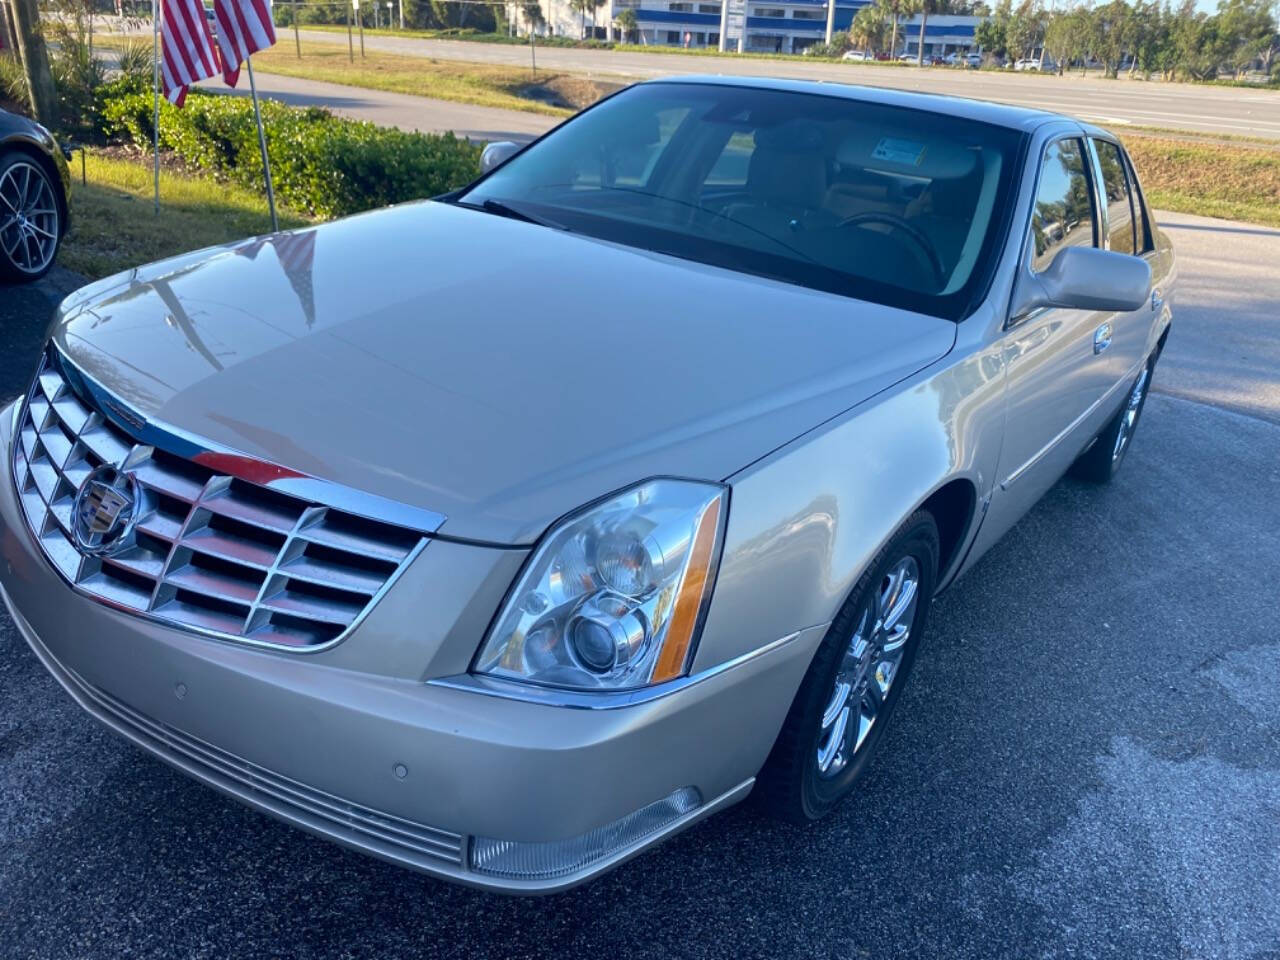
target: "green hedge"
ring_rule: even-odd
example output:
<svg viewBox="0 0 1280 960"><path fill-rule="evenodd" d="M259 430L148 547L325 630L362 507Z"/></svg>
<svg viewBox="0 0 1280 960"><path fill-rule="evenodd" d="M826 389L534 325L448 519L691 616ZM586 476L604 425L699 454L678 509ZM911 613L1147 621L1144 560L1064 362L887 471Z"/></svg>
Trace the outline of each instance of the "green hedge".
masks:
<svg viewBox="0 0 1280 960"><path fill-rule="evenodd" d="M480 148L451 134L431 135L405 132L341 118L319 108L298 109L266 101L262 105L275 191L282 203L326 219L395 203L437 195L464 185L477 176ZM162 101L159 143L190 165L257 189L262 187L261 159L251 104L246 98L192 92L181 109ZM153 129L153 96L122 84L102 86L100 100L105 134L150 149Z"/></svg>

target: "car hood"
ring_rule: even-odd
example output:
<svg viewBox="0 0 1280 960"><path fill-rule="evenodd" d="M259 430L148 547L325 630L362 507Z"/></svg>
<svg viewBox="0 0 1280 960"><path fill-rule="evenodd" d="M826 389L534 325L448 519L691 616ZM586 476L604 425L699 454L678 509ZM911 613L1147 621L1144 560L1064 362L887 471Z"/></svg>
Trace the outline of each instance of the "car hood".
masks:
<svg viewBox="0 0 1280 960"><path fill-rule="evenodd" d="M437 202L423 202L176 258L96 284L65 302L53 333L57 345L84 373L148 419L289 468L446 516L440 534L491 543L529 543L558 516L607 493L656 474L719 480L944 355L955 341L952 323L594 240Z"/></svg>

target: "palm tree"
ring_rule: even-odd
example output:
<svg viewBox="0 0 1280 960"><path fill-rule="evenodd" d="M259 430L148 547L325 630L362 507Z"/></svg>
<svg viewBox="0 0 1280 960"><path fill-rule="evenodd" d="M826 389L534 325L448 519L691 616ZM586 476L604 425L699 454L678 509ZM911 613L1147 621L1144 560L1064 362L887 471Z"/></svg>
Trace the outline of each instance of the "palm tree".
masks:
<svg viewBox="0 0 1280 960"><path fill-rule="evenodd" d="M876 0L877 5L881 7L885 16L891 20L892 26L892 32L889 54L896 58L896 52L899 21L902 16L913 13L916 0Z"/></svg>
<svg viewBox="0 0 1280 960"><path fill-rule="evenodd" d="M938 11L940 4L939 0L916 0L915 6L917 11L922 14L922 22L919 31L917 65L922 66L923 62L925 38L929 14Z"/></svg>
<svg viewBox="0 0 1280 960"><path fill-rule="evenodd" d="M633 8L628 7L620 9L615 17L615 24L622 34L622 42L629 42L631 36L638 26L637 16Z"/></svg>
<svg viewBox="0 0 1280 960"><path fill-rule="evenodd" d="M885 11L874 3L860 8L855 15L849 29L850 38L859 49L874 52L882 43L885 24Z"/></svg>

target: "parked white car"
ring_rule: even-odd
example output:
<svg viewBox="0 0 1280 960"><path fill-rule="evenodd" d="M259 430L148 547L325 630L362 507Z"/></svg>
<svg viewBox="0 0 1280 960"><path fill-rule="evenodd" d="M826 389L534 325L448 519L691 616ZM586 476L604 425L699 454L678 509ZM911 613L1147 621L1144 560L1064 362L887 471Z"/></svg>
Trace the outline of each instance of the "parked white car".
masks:
<svg viewBox="0 0 1280 960"><path fill-rule="evenodd" d="M875 61L875 56L871 52L852 50L847 52L843 55L842 59L846 61Z"/></svg>
<svg viewBox="0 0 1280 960"><path fill-rule="evenodd" d="M27 393L0 412L0 603L51 675L95 718L177 769L255 808L343 845L462 884L512 893L552 892L584 881L753 793L759 808L798 824L832 813L882 749L911 749L908 736L885 737L917 656L949 654L921 646L934 597L970 567L1067 472L1106 484L1125 463L1172 320L1177 266L1120 142L1105 131L1059 115L956 97L778 79L710 77L651 80L599 102L532 144L489 143L473 184L437 198L189 254L99 280L61 302ZM1103 611L1086 596L1077 608L1040 613L1090 631ZM866 795L830 829L879 829ZM910 790L922 765L911 758L876 770ZM1003 589L1027 593L1054 568L1018 569ZM1137 499L1128 522L1138 526L1179 505ZM1007 695L1029 698L1058 678L1030 675ZM53 715L63 704L33 678L26 691ZM722 176L721 158L747 152L743 179ZM1134 547L1127 526L1098 550ZM1097 668L1064 648L1063 670ZM444 892L411 887L426 911ZM119 801L106 795L84 810L90 819ZM1022 536L1055 536L1042 515ZM78 756L100 744L77 726ZM698 842L735 842L733 825ZM916 710L941 690L910 691Z"/></svg>

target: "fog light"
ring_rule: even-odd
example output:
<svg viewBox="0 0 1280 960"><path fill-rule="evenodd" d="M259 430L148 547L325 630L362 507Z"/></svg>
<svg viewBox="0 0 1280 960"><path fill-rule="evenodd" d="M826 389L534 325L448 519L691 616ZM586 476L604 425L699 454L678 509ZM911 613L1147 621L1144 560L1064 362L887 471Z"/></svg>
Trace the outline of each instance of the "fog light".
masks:
<svg viewBox="0 0 1280 960"><path fill-rule="evenodd" d="M478 873L515 880L546 880L576 873L660 831L701 805L701 795L695 787L685 787L611 823L566 840L546 842L517 842L473 836L470 851L471 868Z"/></svg>

